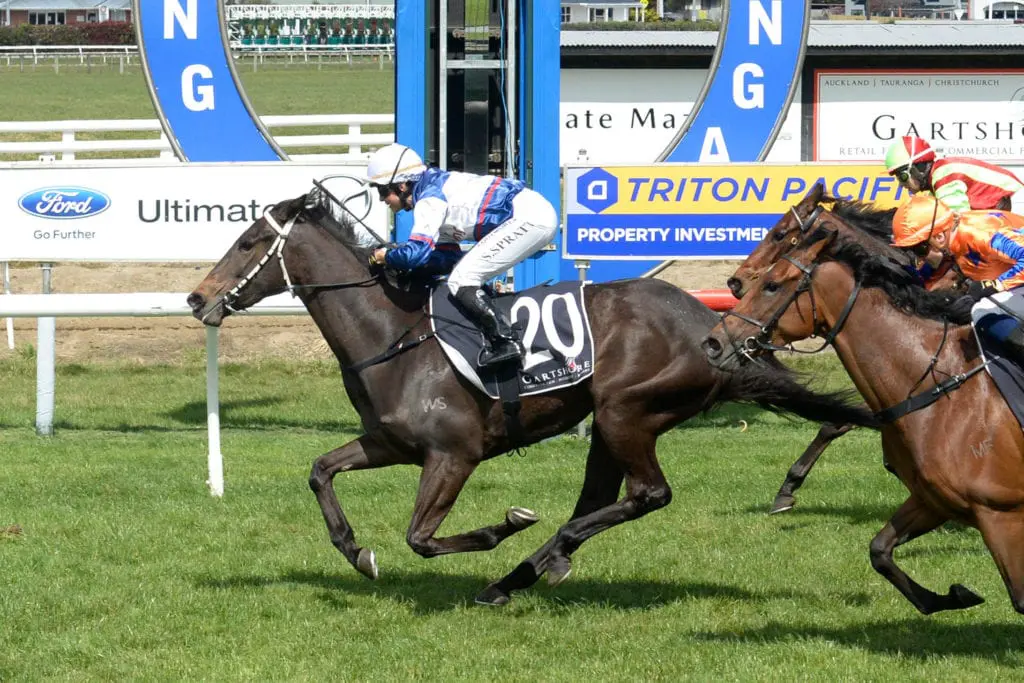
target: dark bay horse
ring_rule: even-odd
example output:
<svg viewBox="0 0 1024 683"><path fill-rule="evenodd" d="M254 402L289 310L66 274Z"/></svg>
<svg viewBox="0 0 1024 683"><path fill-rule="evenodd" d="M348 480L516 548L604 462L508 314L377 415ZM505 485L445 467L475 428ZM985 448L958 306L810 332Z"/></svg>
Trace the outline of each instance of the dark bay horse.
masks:
<svg viewBox="0 0 1024 683"><path fill-rule="evenodd" d="M815 212L823 210L822 203L832 204L831 214L839 217L856 230L847 236L874 252L879 245L889 257L896 259L905 267L912 266L912 258L903 251L892 251L889 247L892 235L891 221L896 209L881 209L871 204L850 200L839 199L826 195L824 186L818 183L772 227L755 250L746 258L726 284L738 300L770 268L786 253L802 240ZM796 504L795 495L824 451L831 442L850 431L854 425L826 423L801 455L789 469L769 511L773 514L791 510ZM954 271L948 271L949 276L939 286L954 286Z"/></svg>
<svg viewBox="0 0 1024 683"><path fill-rule="evenodd" d="M927 291L916 284L912 275L845 237L848 232L833 229L839 219L825 213L808 236L758 279L732 312L725 314L704 344L711 361L721 368L735 366L779 345L821 334L832 346L871 410L881 411L883 455L911 494L870 544L870 563L922 613L965 608L981 603L983 599L958 583L942 596L914 582L893 560L893 549L931 531L950 519L978 528L1000 572L1016 610L1024 614L1024 432L984 368L969 322L972 300L949 291Z"/></svg>
<svg viewBox="0 0 1024 683"><path fill-rule="evenodd" d="M453 370L431 333L425 309L427 286L399 286L391 273L369 269L365 237L350 224L338 224L318 206L307 208L305 196L279 203L247 229L187 299L198 320L218 326L226 316L290 287L302 300L338 360L346 390L363 423L366 434L316 459L308 481L320 506L333 544L356 569L372 580L379 572L373 551L359 545L334 493L333 478L340 472L402 464L420 465L422 473L406 541L420 556L487 550L537 521L536 515L525 508L511 508L500 523L447 537L434 537L468 478L483 460L564 432L593 412L593 431L582 490L570 520L533 555L476 597L483 604L505 604L513 591L532 586L546 571L551 584L563 580L570 572L570 555L587 539L608 528L642 516L671 502L671 491L654 453L659 434L722 401L745 401L792 412L812 420L876 424L872 415L861 407L848 405L843 394L814 394L778 365L752 366L735 373L722 373L709 365L699 343L719 320L718 315L682 290L658 280L629 280L586 287L584 306L594 334L594 374L590 379L564 389L523 398L519 416L521 439L510 439L500 402L487 398Z"/></svg>

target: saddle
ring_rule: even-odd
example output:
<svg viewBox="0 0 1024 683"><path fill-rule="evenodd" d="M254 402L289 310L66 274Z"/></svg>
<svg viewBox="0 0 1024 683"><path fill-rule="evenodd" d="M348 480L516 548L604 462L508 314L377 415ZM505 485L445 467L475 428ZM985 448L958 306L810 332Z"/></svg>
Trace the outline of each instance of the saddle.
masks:
<svg viewBox="0 0 1024 683"><path fill-rule="evenodd" d="M982 358L988 362L986 369L1022 427L1024 430L1024 371L1017 359L1010 356L1002 345L988 334L978 333L977 324L982 318L995 312L991 307L976 306L972 311L972 325ZM1024 319L1024 296L1011 292L1003 292L992 297L1001 307L1005 307L1007 316L1012 313Z"/></svg>
<svg viewBox="0 0 1024 683"><path fill-rule="evenodd" d="M509 363L510 368L482 368L477 361L485 340L483 334L472 320L466 317L446 286L436 287L431 296L429 312L433 331L452 366L481 392L493 399L501 397L501 375L509 375L515 379L514 387L516 396L528 396L556 390L584 381L593 374L593 347L592 334L583 301L584 284L576 280L550 285L541 285L518 293L500 294L493 298L493 304L503 312L514 328L522 332L522 341L525 351L522 367Z"/></svg>

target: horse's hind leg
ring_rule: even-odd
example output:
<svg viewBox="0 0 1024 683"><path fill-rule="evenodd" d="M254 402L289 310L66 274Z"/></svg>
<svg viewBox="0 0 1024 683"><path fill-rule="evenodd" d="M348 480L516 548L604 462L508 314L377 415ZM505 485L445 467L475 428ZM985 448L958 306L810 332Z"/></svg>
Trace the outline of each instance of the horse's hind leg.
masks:
<svg viewBox="0 0 1024 683"><path fill-rule="evenodd" d="M593 430L583 486L574 510L570 519L576 519L613 503L618 497L624 477L622 470L619 465L611 456L598 430ZM489 585L476 599L476 603L488 605L502 605L508 602L513 591L525 589L535 584L547 569L550 551L555 542L554 536L533 554L502 579Z"/></svg>
<svg viewBox="0 0 1024 683"><path fill-rule="evenodd" d="M533 525L538 519L534 512L523 508L513 507L506 512L505 520L498 524L442 538L434 538L435 533L453 506L466 481L477 465L471 459L444 452L435 451L428 454L424 464L411 522L407 534L407 542L416 553L427 558L445 554L491 550L508 537Z"/></svg>
<svg viewBox="0 0 1024 683"><path fill-rule="evenodd" d="M941 596L919 585L894 563L892 553L896 547L933 530L949 518L926 506L916 495L911 495L870 544L870 557L873 568L881 574L895 587L924 615L940 611L966 608L982 603L983 599L959 584L952 585L948 594Z"/></svg>
<svg viewBox="0 0 1024 683"><path fill-rule="evenodd" d="M621 499L570 520L557 531L548 555L547 572L550 585L556 585L567 577L571 569L570 555L584 542L595 535L618 524L638 518L671 503L671 490L657 461L655 454L656 432L646 429L642 419L619 406L595 414L594 433L600 432L611 456L625 473L625 494Z"/></svg>
<svg viewBox="0 0 1024 683"><path fill-rule="evenodd" d="M979 528L1008 590L1014 609L1019 613L1024 614L1024 510L1000 511L985 509L975 512Z"/></svg>
<svg viewBox="0 0 1024 683"><path fill-rule="evenodd" d="M381 447L367 434L317 458L313 465L309 480L309 485L318 501L333 544L359 572L371 579L376 579L378 573L375 556L372 550L361 548L356 544L354 533L341 508L333 486L333 478L338 472L374 468L410 462L394 451Z"/></svg>
<svg viewBox="0 0 1024 683"><path fill-rule="evenodd" d="M787 511L793 508L795 504L795 493L802 485L805 479L823 452L833 440L845 434L855 427L851 424L839 425L826 423L822 425L814 439L795 463L790 468L783 483L776 496L769 513L773 514Z"/></svg>

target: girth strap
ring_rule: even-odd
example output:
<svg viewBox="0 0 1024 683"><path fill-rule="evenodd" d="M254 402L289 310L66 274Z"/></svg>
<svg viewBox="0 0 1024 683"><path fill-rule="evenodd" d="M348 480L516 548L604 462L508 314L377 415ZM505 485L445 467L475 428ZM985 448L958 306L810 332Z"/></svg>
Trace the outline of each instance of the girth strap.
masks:
<svg viewBox="0 0 1024 683"><path fill-rule="evenodd" d="M495 368L495 380L498 390L499 401L501 401L510 447L514 447L518 444L523 442L524 432L519 417L521 406L519 391L519 364L515 362L507 362Z"/></svg>

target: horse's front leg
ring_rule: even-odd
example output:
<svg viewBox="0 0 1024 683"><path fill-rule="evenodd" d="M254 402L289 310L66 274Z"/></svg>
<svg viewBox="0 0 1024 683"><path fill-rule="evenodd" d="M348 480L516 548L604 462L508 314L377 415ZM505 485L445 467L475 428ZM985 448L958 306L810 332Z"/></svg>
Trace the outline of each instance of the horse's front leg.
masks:
<svg viewBox="0 0 1024 683"><path fill-rule="evenodd" d="M822 425L817 435L799 458L790 468L783 483L776 496L769 513L774 514L790 510L795 506L795 493L802 485L805 479L823 452L832 441L853 429L854 424L836 425L827 423Z"/></svg>
<svg viewBox="0 0 1024 683"><path fill-rule="evenodd" d="M313 465L308 484L316 496L326 523L332 543L360 573L371 579L376 579L378 575L375 553L371 550L356 545L354 533L341 508L333 486L333 478L338 472L384 467L396 464L410 464L412 460L400 453L379 444L369 434L352 441L317 458Z"/></svg>
<svg viewBox="0 0 1024 683"><path fill-rule="evenodd" d="M407 543L418 554L427 558L445 554L489 550L495 547L508 537L531 526L539 520L533 511L519 507L510 507L501 523L443 538L434 538L435 533L449 512L468 478L475 469L477 463L467 458L446 452L432 451L427 456L421 476L413 513L407 535Z"/></svg>
<svg viewBox="0 0 1024 683"><path fill-rule="evenodd" d="M983 599L968 589L958 584L950 586L949 594L941 596L917 583L898 567L893 560L894 548L933 530L949 518L937 512L925 504L920 498L912 494L870 544L871 565L896 588L924 615L940 611L966 608L982 603Z"/></svg>

